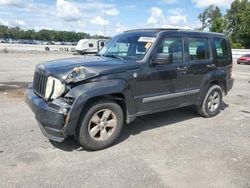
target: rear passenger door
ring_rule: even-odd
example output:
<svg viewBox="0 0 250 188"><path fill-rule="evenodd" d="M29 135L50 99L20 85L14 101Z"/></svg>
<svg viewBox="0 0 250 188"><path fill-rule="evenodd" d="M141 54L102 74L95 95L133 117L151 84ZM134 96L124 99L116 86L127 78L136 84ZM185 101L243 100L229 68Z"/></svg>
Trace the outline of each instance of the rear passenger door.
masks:
<svg viewBox="0 0 250 188"><path fill-rule="evenodd" d="M211 50L211 46L209 38L204 37L202 36L198 36L186 35L185 38L185 59L188 69L186 73L186 86L187 90L186 95L186 100L193 102L196 100L203 83L204 78L205 76L210 70L215 69L215 65L213 61Z"/></svg>

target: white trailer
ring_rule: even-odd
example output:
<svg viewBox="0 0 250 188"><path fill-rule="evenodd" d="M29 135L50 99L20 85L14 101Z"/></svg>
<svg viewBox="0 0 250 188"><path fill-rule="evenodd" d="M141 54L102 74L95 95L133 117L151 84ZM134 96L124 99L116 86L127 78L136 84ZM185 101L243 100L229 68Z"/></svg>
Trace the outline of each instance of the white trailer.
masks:
<svg viewBox="0 0 250 188"><path fill-rule="evenodd" d="M105 39L81 39L77 44L76 48L76 52L79 54L94 54L98 52L105 44L107 40Z"/></svg>

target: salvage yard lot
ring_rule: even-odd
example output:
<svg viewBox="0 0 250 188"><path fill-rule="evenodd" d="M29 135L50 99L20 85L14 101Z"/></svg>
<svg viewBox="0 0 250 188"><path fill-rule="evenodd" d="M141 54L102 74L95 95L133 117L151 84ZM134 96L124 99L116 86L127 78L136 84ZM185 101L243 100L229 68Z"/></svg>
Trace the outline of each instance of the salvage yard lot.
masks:
<svg viewBox="0 0 250 188"><path fill-rule="evenodd" d="M0 170L0 187L228 187L250 187L250 66L234 64L233 73L235 80L234 88L224 99L221 113L214 118L206 119L198 116L192 108L184 108L151 115L139 118L131 124L124 127L121 137L115 145L105 150L94 152L88 152L83 149L71 138L62 143L49 142L41 133L35 120L34 115L25 103L23 95L24 89L32 80L35 65L39 62L66 57L73 57L68 54L2 54L0 56Z"/></svg>

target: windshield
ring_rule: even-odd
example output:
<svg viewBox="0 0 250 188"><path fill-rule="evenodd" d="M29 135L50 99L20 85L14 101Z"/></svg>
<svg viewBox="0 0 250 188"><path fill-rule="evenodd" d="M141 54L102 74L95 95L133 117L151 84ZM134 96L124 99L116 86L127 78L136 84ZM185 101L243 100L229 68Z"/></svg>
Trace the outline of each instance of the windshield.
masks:
<svg viewBox="0 0 250 188"><path fill-rule="evenodd" d="M99 52L98 55L103 56L117 58L127 60L133 60L137 61L138 60L142 60L152 45L156 37L157 32L142 32L138 33L126 33L116 36L109 41Z"/></svg>

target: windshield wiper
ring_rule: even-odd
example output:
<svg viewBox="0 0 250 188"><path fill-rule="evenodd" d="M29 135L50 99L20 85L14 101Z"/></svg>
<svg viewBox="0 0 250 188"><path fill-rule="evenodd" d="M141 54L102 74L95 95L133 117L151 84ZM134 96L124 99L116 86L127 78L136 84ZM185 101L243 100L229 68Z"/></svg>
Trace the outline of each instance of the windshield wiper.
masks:
<svg viewBox="0 0 250 188"><path fill-rule="evenodd" d="M122 57L111 54L113 55L111 55L97 54L97 56L109 57L118 59L123 60L124 60Z"/></svg>

